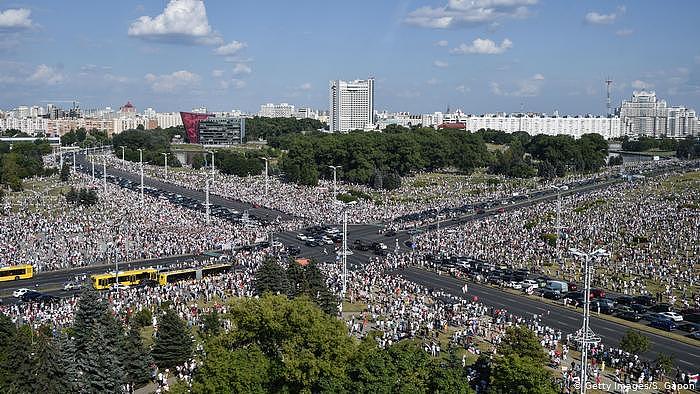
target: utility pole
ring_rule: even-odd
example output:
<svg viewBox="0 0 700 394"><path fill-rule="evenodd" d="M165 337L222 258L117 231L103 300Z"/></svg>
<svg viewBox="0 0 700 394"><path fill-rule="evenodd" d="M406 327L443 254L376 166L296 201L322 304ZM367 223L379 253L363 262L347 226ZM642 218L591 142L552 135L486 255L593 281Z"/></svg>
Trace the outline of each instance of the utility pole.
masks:
<svg viewBox="0 0 700 394"><path fill-rule="evenodd" d="M141 202L143 205L144 199L144 182L143 161L143 150L142 148L138 148L140 161L140 179L141 183L140 187L141 197Z"/></svg>
<svg viewBox="0 0 700 394"><path fill-rule="evenodd" d="M574 249L568 249L573 255L584 259L584 270L583 315L583 321L581 331L576 340L581 343L581 355L580 390L580 394L585 394L587 389L586 386L588 377L587 373L588 361L588 350L590 345L599 343L602 339L592 331L589 324L590 318L590 294L592 274L593 270L592 263L593 259L599 259L610 255L605 249L598 249L592 252L587 253Z"/></svg>
<svg viewBox="0 0 700 394"><path fill-rule="evenodd" d="M167 181L168 177L168 157L169 153L162 153L160 154L164 155L165 161L165 178Z"/></svg>
<svg viewBox="0 0 700 394"><path fill-rule="evenodd" d="M207 177L206 182L205 200L206 214L206 223L210 225L210 213L209 194L210 182L208 178Z"/></svg>
<svg viewBox="0 0 700 394"><path fill-rule="evenodd" d="M261 160L264 160L265 164L265 196L269 195L268 194L268 164L269 158L265 157L261 157Z"/></svg>
<svg viewBox="0 0 700 394"><path fill-rule="evenodd" d="M334 194L334 198L337 198L337 173L336 173L338 168L342 168L342 166L336 165L329 165L328 167L333 169L333 180Z"/></svg>
<svg viewBox="0 0 700 394"><path fill-rule="evenodd" d="M106 163L107 158L106 153L103 157L103 183L105 196L106 196L107 190L107 182Z"/></svg>

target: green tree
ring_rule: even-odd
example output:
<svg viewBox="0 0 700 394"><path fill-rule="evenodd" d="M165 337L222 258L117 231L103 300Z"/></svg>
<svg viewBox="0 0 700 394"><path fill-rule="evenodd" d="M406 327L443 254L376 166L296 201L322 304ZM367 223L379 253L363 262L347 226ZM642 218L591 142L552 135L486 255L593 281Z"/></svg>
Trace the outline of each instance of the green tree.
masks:
<svg viewBox="0 0 700 394"><path fill-rule="evenodd" d="M167 309L164 314L160 319L157 330L156 337L152 352L152 357L159 368L172 368L185 362L192 356L192 350L193 344L191 335L184 321L171 309Z"/></svg>
<svg viewBox="0 0 700 394"><path fill-rule="evenodd" d="M3 372L5 379L3 387L5 393L24 393L33 392L32 387L34 380L33 374L35 370L34 363L32 340L34 334L28 325L23 325L16 330L10 340L5 361L0 368Z"/></svg>
<svg viewBox="0 0 700 394"><path fill-rule="evenodd" d="M651 347L651 343L650 339L639 331L635 330L627 330L625 334L621 339L619 344L619 348L627 352L634 354L639 355L648 351Z"/></svg>
<svg viewBox="0 0 700 394"><path fill-rule="evenodd" d="M124 342L124 349L125 357L124 362L125 382L134 383L140 385L148 382L150 378L150 365L151 361L150 356L143 343L139 330L134 327L129 329L128 334Z"/></svg>
<svg viewBox="0 0 700 394"><path fill-rule="evenodd" d="M31 374L35 377L30 381L33 387L32 391L36 393L57 394L69 393L75 391L74 382L75 377L68 366L59 342L44 335L38 336L35 354L34 372Z"/></svg>
<svg viewBox="0 0 700 394"><path fill-rule="evenodd" d="M274 258L267 258L256 271L254 280L257 294L262 294L268 292L275 294L287 294L288 290L288 284L285 271Z"/></svg>
<svg viewBox="0 0 700 394"><path fill-rule="evenodd" d="M206 336L217 336L220 332L221 325L221 321L218 313L216 309L215 309L203 316L203 322L202 333Z"/></svg>
<svg viewBox="0 0 700 394"><path fill-rule="evenodd" d="M247 347L231 350L219 343L207 347L206 356L194 380L192 390L196 393L266 393L273 389L270 384L270 361L255 343Z"/></svg>
<svg viewBox="0 0 700 394"><path fill-rule="evenodd" d="M554 386L550 372L546 370L544 365L540 364L528 357L521 357L516 353L511 353L507 355L497 356L493 362L490 375L490 381L489 391L492 393L547 394L556 394L557 390Z"/></svg>
<svg viewBox="0 0 700 394"><path fill-rule="evenodd" d="M674 367L674 361L673 356L663 353L658 353L655 362L656 366L660 369L665 376L669 376L669 374L673 371Z"/></svg>
<svg viewBox="0 0 700 394"><path fill-rule="evenodd" d="M70 168L67 163L64 163L61 169L60 174L60 180L63 182L65 182L69 180L70 174Z"/></svg>
<svg viewBox="0 0 700 394"><path fill-rule="evenodd" d="M144 307L137 312L134 316L132 322L132 327L139 329L145 327L151 326L152 322L152 311L148 308Z"/></svg>

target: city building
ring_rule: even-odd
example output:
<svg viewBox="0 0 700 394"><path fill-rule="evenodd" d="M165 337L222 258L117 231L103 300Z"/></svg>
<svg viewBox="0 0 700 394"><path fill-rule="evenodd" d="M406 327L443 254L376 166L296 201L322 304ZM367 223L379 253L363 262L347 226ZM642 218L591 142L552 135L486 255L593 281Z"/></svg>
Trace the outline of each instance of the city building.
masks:
<svg viewBox="0 0 700 394"><path fill-rule="evenodd" d="M144 110L144 116L148 118L155 118L156 116L156 111L152 108L149 107Z"/></svg>
<svg viewBox="0 0 700 394"><path fill-rule="evenodd" d="M263 117L292 117L295 112L295 107L287 103L274 104L272 103L268 103L260 106L260 111L258 112L258 116Z"/></svg>
<svg viewBox="0 0 700 394"><path fill-rule="evenodd" d="M130 101L128 101L124 106L120 107L120 110L121 114L126 115L133 115L136 113L136 109Z"/></svg>
<svg viewBox="0 0 700 394"><path fill-rule="evenodd" d="M294 116L299 119L303 119L307 118L312 119L318 119L319 114L318 113L318 112L312 109L307 107L302 107L304 108L298 108L295 115Z"/></svg>
<svg viewBox="0 0 700 394"><path fill-rule="evenodd" d="M227 117L223 118L217 117L211 117L199 121L198 129L199 133L199 143L206 145L226 145L243 144L245 136L245 118L241 117Z"/></svg>
<svg viewBox="0 0 700 394"><path fill-rule="evenodd" d="M682 138L697 135L700 131L698 125L698 121L695 111L681 106L669 107L666 101L658 99L654 91L634 91L631 99L623 101L619 111L621 121L622 135L634 138L642 136L653 137L661 137Z"/></svg>
<svg viewBox="0 0 700 394"><path fill-rule="evenodd" d="M357 129L374 129L374 78L369 78L366 80L345 81L339 80L330 81L329 86L330 132L346 132Z"/></svg>
<svg viewBox="0 0 700 394"><path fill-rule="evenodd" d="M159 127L163 129L171 127L183 126L181 115L176 112L170 112L168 113L156 113L155 118L157 123L157 127Z"/></svg>

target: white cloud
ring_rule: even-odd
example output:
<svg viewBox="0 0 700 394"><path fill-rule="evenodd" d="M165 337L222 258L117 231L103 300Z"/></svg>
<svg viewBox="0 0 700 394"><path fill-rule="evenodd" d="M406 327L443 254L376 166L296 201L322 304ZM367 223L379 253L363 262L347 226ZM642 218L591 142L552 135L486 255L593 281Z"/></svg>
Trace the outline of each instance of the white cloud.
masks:
<svg viewBox="0 0 700 394"><path fill-rule="evenodd" d="M449 66L449 63L444 61L439 60L435 60L433 63L434 66L440 68L445 68Z"/></svg>
<svg viewBox="0 0 700 394"><path fill-rule="evenodd" d="M220 44L222 40L212 29L209 24L203 0L170 0L162 13L154 17L146 16L141 16L129 26L128 35L146 40L187 44L205 45Z"/></svg>
<svg viewBox="0 0 700 394"><path fill-rule="evenodd" d="M450 53L455 54L502 54L508 49L512 48L513 43L507 38L502 41L500 45L489 39L476 38L470 45L463 43L459 46L450 50Z"/></svg>
<svg viewBox="0 0 700 394"><path fill-rule="evenodd" d="M37 66L35 70L27 79L27 81L35 83L53 85L63 82L64 78L63 74L51 67L44 64L40 64L42 65Z"/></svg>
<svg viewBox="0 0 700 394"><path fill-rule="evenodd" d="M597 12L590 12L585 15L585 21L590 24L602 25L603 24L612 24L615 20L617 16L615 13L607 14L601 14Z"/></svg>
<svg viewBox="0 0 700 394"><path fill-rule="evenodd" d="M449 43L448 42L447 40L440 40L436 42L435 45L441 47L447 47Z"/></svg>
<svg viewBox="0 0 700 394"><path fill-rule="evenodd" d="M0 29L26 29L32 27L32 21L30 17L31 13L31 10L24 8L19 8L17 9L8 9L0 12Z"/></svg>
<svg viewBox="0 0 700 394"><path fill-rule="evenodd" d="M501 88L501 84L494 82L491 83L491 90L494 95L502 96L523 97L531 97L539 95L543 82L545 78L542 74L538 73L531 77L516 82L516 89L512 91L507 91Z"/></svg>
<svg viewBox="0 0 700 394"><path fill-rule="evenodd" d="M224 72L223 70L215 69L213 69L211 74L213 77L218 78L223 76Z"/></svg>
<svg viewBox="0 0 700 394"><path fill-rule="evenodd" d="M634 30L632 29L621 29L617 31L615 33L617 36L624 37L632 35L634 32Z"/></svg>
<svg viewBox="0 0 700 394"><path fill-rule="evenodd" d="M253 71L252 70L250 66L244 63L238 63L234 65L233 74L236 75L249 74Z"/></svg>
<svg viewBox="0 0 700 394"><path fill-rule="evenodd" d="M151 89L156 92L172 92L182 88L197 84L201 78L196 74L185 70L181 70L168 74L155 75L150 73L145 75L145 80L151 85Z"/></svg>
<svg viewBox="0 0 700 394"><path fill-rule="evenodd" d="M424 6L409 13L404 20L405 23L426 28L437 28L442 29L490 24L505 19L522 19L531 15L529 7L538 3L538 0L449 0L446 5L437 7Z"/></svg>
<svg viewBox="0 0 700 394"><path fill-rule="evenodd" d="M649 83L642 80L633 80L631 84L632 88L637 89L644 90L648 89L653 88L653 85Z"/></svg>
<svg viewBox="0 0 700 394"><path fill-rule="evenodd" d="M463 85L459 85L455 87L456 91L457 91L464 94L465 93L470 92L471 90L470 88L462 84Z"/></svg>
<svg viewBox="0 0 700 394"><path fill-rule="evenodd" d="M435 78L432 78L426 81L427 86L428 85L432 85L430 86L437 85L439 82L439 80Z"/></svg>
<svg viewBox="0 0 700 394"><path fill-rule="evenodd" d="M229 56L235 55L239 51L247 46L245 43L237 41L232 41L232 42L222 45L215 49L215 53L218 55Z"/></svg>
<svg viewBox="0 0 700 394"><path fill-rule="evenodd" d="M228 88L239 89L243 88L246 86L246 82L243 80L237 79L233 78L235 79L227 80L223 80L219 81L220 87L223 89L230 89Z"/></svg>
<svg viewBox="0 0 700 394"><path fill-rule="evenodd" d="M312 89L312 87L311 83L306 82L306 83L301 84L299 88L301 90L307 91Z"/></svg>

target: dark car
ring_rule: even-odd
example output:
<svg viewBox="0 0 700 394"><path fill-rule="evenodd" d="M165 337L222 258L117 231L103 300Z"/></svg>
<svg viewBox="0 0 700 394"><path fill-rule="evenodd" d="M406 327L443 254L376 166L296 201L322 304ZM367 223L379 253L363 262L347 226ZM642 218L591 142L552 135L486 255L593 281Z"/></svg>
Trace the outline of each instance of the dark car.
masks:
<svg viewBox="0 0 700 394"><path fill-rule="evenodd" d="M674 330L678 327L673 321L669 320L657 319L658 320L653 320L650 324L650 326L668 331L670 331Z"/></svg>
<svg viewBox="0 0 700 394"><path fill-rule="evenodd" d="M393 237L397 235L397 232L393 229L391 229L384 233L385 236L389 237Z"/></svg>
<svg viewBox="0 0 700 394"><path fill-rule="evenodd" d="M639 314L632 310L624 310L626 311L621 311L616 313L615 316L622 319L629 321L637 322L641 320L643 316Z"/></svg>
<svg viewBox="0 0 700 394"><path fill-rule="evenodd" d="M637 313L643 314L646 313L648 308L644 305L636 303L634 303L629 305L629 307Z"/></svg>
<svg viewBox="0 0 700 394"><path fill-rule="evenodd" d="M673 307L669 304L657 304L652 306L647 309L651 312L659 313L664 312L671 312L673 311Z"/></svg>
<svg viewBox="0 0 700 394"><path fill-rule="evenodd" d="M591 301L591 303L590 307L591 311L600 311L600 313L608 314L612 314L614 311L614 305L612 302L608 302L607 303L605 299L601 299L599 300Z"/></svg>
<svg viewBox="0 0 700 394"><path fill-rule="evenodd" d="M37 297L34 301L38 302L49 303L55 302L59 301L59 298L55 296L46 294L42 294Z"/></svg>
<svg viewBox="0 0 700 394"><path fill-rule="evenodd" d="M43 295L42 293L36 291L32 291L30 290L22 295L20 299L24 302L36 301L35 300Z"/></svg>
<svg viewBox="0 0 700 394"><path fill-rule="evenodd" d="M559 300L562 298L562 294L558 291L554 290L546 289L542 292L542 296L545 298L555 300Z"/></svg>
<svg viewBox="0 0 700 394"><path fill-rule="evenodd" d="M700 313L694 313L686 315L683 316L685 321L689 322L696 323L700 324Z"/></svg>
<svg viewBox="0 0 700 394"><path fill-rule="evenodd" d="M678 329L691 333L698 331L700 331L700 324L687 322L683 322L678 324Z"/></svg>
<svg viewBox="0 0 700 394"><path fill-rule="evenodd" d="M606 295L604 290L596 288L597 289L591 289L591 296L594 298L604 298L605 296Z"/></svg>
<svg viewBox="0 0 700 394"><path fill-rule="evenodd" d="M620 296L615 299L615 302L620 305L629 305L633 303L634 301L632 297L628 296Z"/></svg>
<svg viewBox="0 0 700 394"><path fill-rule="evenodd" d="M578 286L577 284L572 282L568 282L567 285L569 291L578 291Z"/></svg>
<svg viewBox="0 0 700 394"><path fill-rule="evenodd" d="M648 307L653 305L656 303L654 299L650 296L646 295L640 295L642 296L638 296L634 297L634 301L635 303L644 305Z"/></svg>

